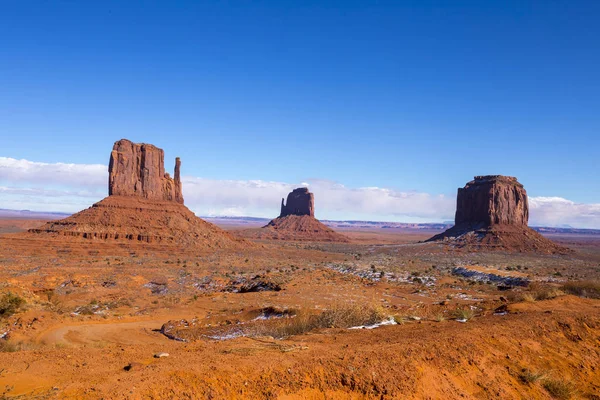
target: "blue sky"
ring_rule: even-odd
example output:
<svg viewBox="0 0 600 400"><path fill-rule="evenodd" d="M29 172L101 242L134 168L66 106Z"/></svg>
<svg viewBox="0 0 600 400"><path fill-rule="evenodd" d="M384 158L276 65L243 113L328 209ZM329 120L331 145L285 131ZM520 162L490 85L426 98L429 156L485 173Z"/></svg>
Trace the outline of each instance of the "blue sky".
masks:
<svg viewBox="0 0 600 400"><path fill-rule="evenodd" d="M99 2L0 0L0 156L44 163L106 164L113 141L122 138L153 143L165 149L169 170L176 155L183 159L183 174L212 181L258 181L294 184L312 181L333 181L351 190L375 186L403 193L425 193L453 198L457 189L477 174L517 175L532 197L561 198L579 204L600 204L600 73L600 2L594 1L220 1L105 1ZM44 187L42 182L12 179L6 168L0 184L4 188ZM4 203L12 205L21 201L5 190ZM326 214L338 217L361 215L337 211ZM219 212L237 206L232 198ZM27 205L35 209L36 201L29 196ZM48 181L48 187L69 186Z"/></svg>

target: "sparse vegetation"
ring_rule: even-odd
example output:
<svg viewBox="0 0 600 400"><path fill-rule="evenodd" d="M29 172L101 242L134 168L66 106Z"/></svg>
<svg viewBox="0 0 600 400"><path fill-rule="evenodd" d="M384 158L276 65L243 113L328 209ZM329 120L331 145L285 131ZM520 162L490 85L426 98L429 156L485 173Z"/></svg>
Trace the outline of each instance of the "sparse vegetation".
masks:
<svg viewBox="0 0 600 400"><path fill-rule="evenodd" d="M0 297L0 318L5 318L9 317L17 312L26 302L23 298L9 291Z"/></svg>
<svg viewBox="0 0 600 400"><path fill-rule="evenodd" d="M349 328L355 326L375 324L384 320L387 316L381 307L358 304L350 305L335 305L331 308L320 313L316 314L306 311L299 311L294 318L284 319L276 321L265 321L265 323L257 324L253 329L252 336L271 336L277 338L283 338L308 332L316 329L331 328Z"/></svg>
<svg viewBox="0 0 600 400"><path fill-rule="evenodd" d="M438 313L434 316L434 320L437 322L442 322L446 320L446 318L443 313Z"/></svg>
<svg viewBox="0 0 600 400"><path fill-rule="evenodd" d="M454 317L458 320L464 320L468 321L472 319L475 315L474 311L469 307L464 308L456 309L454 313Z"/></svg>
<svg viewBox="0 0 600 400"><path fill-rule="evenodd" d="M560 296L566 294L557 287L552 285L536 283L531 283L527 291L525 292L514 292L508 295L509 300L512 302L532 302L552 299Z"/></svg>
<svg viewBox="0 0 600 400"><path fill-rule="evenodd" d="M573 385L570 383L565 381L553 379L547 379L543 382L543 386L548 392L551 396L557 399L564 400L571 399L575 391Z"/></svg>
<svg viewBox="0 0 600 400"><path fill-rule="evenodd" d="M37 349L38 345L28 342L15 342L8 340L0 340L0 352L7 352L7 353L20 351L24 350L28 350Z"/></svg>
<svg viewBox="0 0 600 400"><path fill-rule="evenodd" d="M539 301L543 300L547 300L555 298L564 294L561 290L553 286L540 284L536 283L532 283L529 288L530 293L531 293L535 300Z"/></svg>
<svg viewBox="0 0 600 400"><path fill-rule="evenodd" d="M523 368L521 372L518 375L519 380L520 380L524 383L525 383L529 384L534 383L541 379L545 377L545 374L540 372L535 372L530 370L526 368Z"/></svg>
<svg viewBox="0 0 600 400"><path fill-rule="evenodd" d="M596 299L600 299L600 281L572 281L568 282L561 287L561 290L566 293L571 294L578 296Z"/></svg>

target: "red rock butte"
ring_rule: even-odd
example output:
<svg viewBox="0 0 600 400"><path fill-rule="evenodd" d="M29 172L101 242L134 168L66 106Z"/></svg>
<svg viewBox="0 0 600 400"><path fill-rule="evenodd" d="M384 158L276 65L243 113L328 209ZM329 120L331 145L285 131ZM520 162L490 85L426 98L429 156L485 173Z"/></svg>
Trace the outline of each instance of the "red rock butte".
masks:
<svg viewBox="0 0 600 400"><path fill-rule="evenodd" d="M138 196L149 200L172 201L182 204L184 203L180 175L181 162L178 156L176 159L173 179L165 172L164 163L164 151L154 145L142 143L138 144L122 138L114 144L109 163L109 195L126 196Z"/></svg>
<svg viewBox="0 0 600 400"><path fill-rule="evenodd" d="M486 176L476 176L462 188L458 188L455 221L455 225L446 231L431 238L427 241L443 241L455 247L483 248L527 252L556 253L564 253L570 250L557 245L534 230L528 227L529 210L527 194L522 184L514 177L498 175L488 175Z"/></svg>
<svg viewBox="0 0 600 400"><path fill-rule="evenodd" d="M286 204L282 198L280 217L272 220L265 226L257 230L244 232L243 235L258 239L327 242L347 242L350 240L345 236L336 232L332 229L319 221L314 216L315 209L314 204L314 195L306 188L297 188L288 194Z"/></svg>
<svg viewBox="0 0 600 400"><path fill-rule="evenodd" d="M247 241L238 239L217 227L195 216L193 212L183 205L182 186L180 176L181 160L176 158L174 178L164 171L164 150L150 144L137 144L123 138L114 144L110 157L108 186L109 196L88 208L62 220L52 221L37 229L29 229L28 234L36 237L127 242L142 242L206 248L237 248L250 245Z"/></svg>
<svg viewBox="0 0 600 400"><path fill-rule="evenodd" d="M287 197L287 201L284 205L284 199L282 198L280 217L284 217L290 215L307 215L314 218L314 197L313 193L309 192L308 188L302 187L293 190Z"/></svg>

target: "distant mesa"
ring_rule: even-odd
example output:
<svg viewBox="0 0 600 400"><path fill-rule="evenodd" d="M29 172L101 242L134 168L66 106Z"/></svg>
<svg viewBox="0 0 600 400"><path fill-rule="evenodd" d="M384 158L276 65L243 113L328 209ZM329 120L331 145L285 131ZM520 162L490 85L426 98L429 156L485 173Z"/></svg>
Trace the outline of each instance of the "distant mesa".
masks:
<svg viewBox="0 0 600 400"><path fill-rule="evenodd" d="M301 241L330 242L347 242L350 240L345 236L338 233L319 221L314 216L314 196L306 187L294 189L287 197L287 203L282 199L280 216L272 220L265 226L257 230L246 230L239 233L245 236L261 239Z"/></svg>
<svg viewBox="0 0 600 400"><path fill-rule="evenodd" d="M210 248L228 248L249 245L247 241L237 239L228 233L198 217L184 205L180 175L181 161L176 157L174 179L164 169L164 151L153 145L143 143L139 144L123 139L115 142L110 156L108 189L109 196L88 208L64 219L50 222L40 228L28 230L29 234L46 237L87 239L107 241L128 241Z"/></svg>
<svg viewBox="0 0 600 400"><path fill-rule="evenodd" d="M150 144L138 144L122 138L114 144L109 163L109 195L126 196L137 196L148 200L169 201L174 201L180 204L184 204L180 175L181 162L179 158L176 159L173 179L164 170L164 151Z"/></svg>
<svg viewBox="0 0 600 400"><path fill-rule="evenodd" d="M305 187L293 189L293 191L287 195L287 204L284 203L284 199L282 198L280 217L285 217L289 215L299 215L297 216L307 215L314 218L314 195Z"/></svg>
<svg viewBox="0 0 600 400"><path fill-rule="evenodd" d="M470 247L496 249L527 252L560 253L568 252L569 250L556 244L532 229L528 227L529 210L527 194L522 184L514 177L498 175L488 175L486 176L476 176L462 188L458 188L455 221L455 225L446 231L431 238L427 241L443 241L457 247Z"/></svg>

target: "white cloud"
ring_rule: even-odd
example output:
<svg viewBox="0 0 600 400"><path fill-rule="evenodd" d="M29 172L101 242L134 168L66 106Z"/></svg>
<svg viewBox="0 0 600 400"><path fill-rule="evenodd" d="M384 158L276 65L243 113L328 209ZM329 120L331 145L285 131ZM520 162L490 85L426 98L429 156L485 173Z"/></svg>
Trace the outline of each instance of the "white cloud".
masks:
<svg viewBox="0 0 600 400"><path fill-rule="evenodd" d="M108 170L106 165L96 164L80 164L52 163L34 162L23 159L19 160L12 158L4 157L0 157L0 180L5 180L11 182L18 182L39 183L47 185L64 185L73 187L80 186L91 186L106 185L108 181Z"/></svg>
<svg viewBox="0 0 600 400"><path fill-rule="evenodd" d="M273 217L278 214L281 200L294 188L307 185L315 195L315 205L318 217L327 219L338 218L350 219L356 217L373 219L394 218L439 220L452 218L454 211L454 200L444 196L438 196L415 192L404 192L386 188L371 187L363 188L349 188L335 182L324 180L311 180L297 184L266 181L214 180L202 178L183 177L184 197L187 205L199 214L208 215L225 215L224 210L229 210L236 215L247 215Z"/></svg>
<svg viewBox="0 0 600 400"><path fill-rule="evenodd" d="M600 228L600 204L588 204L578 203L559 197L529 197L530 213L530 225L537 226L570 226L584 228Z"/></svg>
<svg viewBox="0 0 600 400"><path fill-rule="evenodd" d="M257 180L221 180L184 176L182 180L186 205L199 215L273 217L278 215L281 200L294 188L307 185L315 195L317 217L324 219L346 219L415 222L436 222L454 220L455 195L440 195L378 187L349 188L338 182L319 179L311 179L304 182L291 183ZM0 157L0 208L25 209L49 211L77 212L106 196L108 175L107 166L98 164L43 163ZM559 197L530 197L530 224L537 226L555 226L568 225L585 228L600 228L600 204L581 204Z"/></svg>

